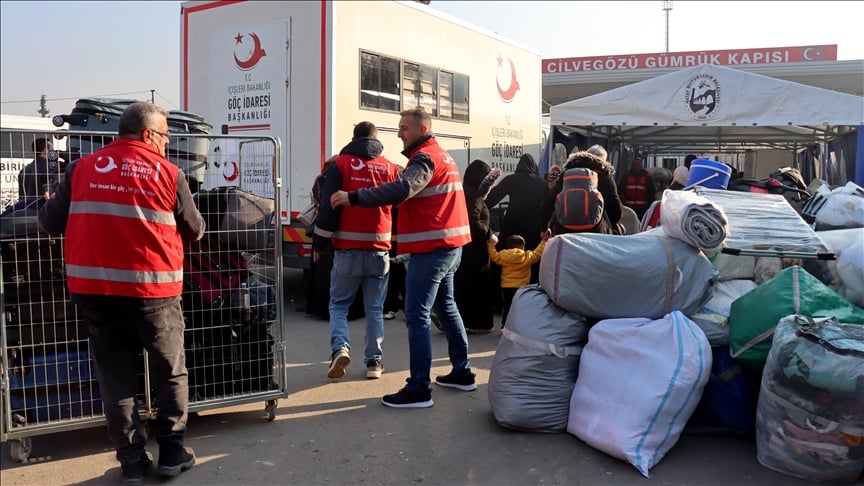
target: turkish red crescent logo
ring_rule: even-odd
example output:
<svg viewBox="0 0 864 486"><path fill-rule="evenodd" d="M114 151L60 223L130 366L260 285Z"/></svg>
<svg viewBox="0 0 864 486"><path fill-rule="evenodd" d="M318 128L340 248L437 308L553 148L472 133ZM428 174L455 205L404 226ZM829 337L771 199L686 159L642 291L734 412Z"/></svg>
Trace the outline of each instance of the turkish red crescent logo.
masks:
<svg viewBox="0 0 864 486"><path fill-rule="evenodd" d="M496 84L500 98L507 103L511 102L519 88L519 83L517 79L515 67L511 58L506 58L509 64L510 72L509 88L502 88L500 80L496 78ZM504 59L499 54L497 60L499 71L500 73Z"/></svg>
<svg viewBox="0 0 864 486"><path fill-rule="evenodd" d="M249 70L255 67L262 57L266 57L266 52L262 49L260 39L256 33L249 33L248 37L252 39L252 44L251 49L243 34L238 33L235 38L234 60L236 65L242 70ZM238 58L238 50L240 54Z"/></svg>
<svg viewBox="0 0 864 486"><path fill-rule="evenodd" d="M230 161L231 162L226 162L223 166L222 174L224 179L228 182L232 182L236 180L239 176L239 171L236 162ZM230 166L232 171L229 173L226 172L226 168Z"/></svg>

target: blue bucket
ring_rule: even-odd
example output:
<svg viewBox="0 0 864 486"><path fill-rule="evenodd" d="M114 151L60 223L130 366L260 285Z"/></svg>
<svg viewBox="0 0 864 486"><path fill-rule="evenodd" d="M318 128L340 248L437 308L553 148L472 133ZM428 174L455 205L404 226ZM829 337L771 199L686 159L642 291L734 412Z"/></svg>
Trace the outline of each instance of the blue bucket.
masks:
<svg viewBox="0 0 864 486"><path fill-rule="evenodd" d="M686 188L697 186L713 189L726 190L732 174L732 169L728 166L722 163L708 159L694 159L691 164L689 176L686 184Z"/></svg>

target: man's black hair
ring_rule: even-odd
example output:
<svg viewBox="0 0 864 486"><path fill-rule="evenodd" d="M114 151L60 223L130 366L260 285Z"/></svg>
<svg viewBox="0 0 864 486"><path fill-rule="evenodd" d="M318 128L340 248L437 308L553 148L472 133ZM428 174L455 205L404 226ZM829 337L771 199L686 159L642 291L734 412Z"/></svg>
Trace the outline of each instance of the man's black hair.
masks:
<svg viewBox="0 0 864 486"><path fill-rule="evenodd" d="M354 127L353 134L353 139L368 138L375 138L377 135L377 128L372 122L364 121L359 123Z"/></svg>
<svg viewBox="0 0 864 486"><path fill-rule="evenodd" d="M47 148L48 144L49 144L47 139L45 138L38 138L33 142L32 147L34 152L36 153L40 153Z"/></svg>

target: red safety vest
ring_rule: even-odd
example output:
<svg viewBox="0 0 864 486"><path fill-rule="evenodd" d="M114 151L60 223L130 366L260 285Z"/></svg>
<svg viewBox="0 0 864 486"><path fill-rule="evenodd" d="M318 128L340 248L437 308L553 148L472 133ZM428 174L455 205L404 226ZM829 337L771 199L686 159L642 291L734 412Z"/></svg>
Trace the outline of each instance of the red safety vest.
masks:
<svg viewBox="0 0 864 486"><path fill-rule="evenodd" d="M71 181L71 201L66 229L65 260L69 292L76 294L109 295L142 298L161 298L177 296L182 292L183 270L183 247L174 216L179 168L160 154L151 146L139 141L120 138L95 153L78 160Z"/></svg>
<svg viewBox="0 0 864 486"><path fill-rule="evenodd" d="M348 205L342 208L337 231L333 233L332 242L334 248L342 250L352 249L371 250L389 250L391 246L392 221L391 216L391 206L365 207ZM342 189L348 192L353 192L363 188L370 188L398 179L398 167L382 156L370 160L354 155L341 155L334 160L342 176Z"/></svg>
<svg viewBox="0 0 864 486"><path fill-rule="evenodd" d="M423 190L401 203L398 221L398 250L399 254L410 253L427 253L444 248L458 248L470 242L471 238L467 208L458 167L452 157L438 145L434 138L430 138L409 154L409 159L417 153L423 153L430 157L434 166L432 178Z"/></svg>
<svg viewBox="0 0 864 486"><path fill-rule="evenodd" d="M625 189L624 190L624 204L633 209L643 209L648 207L654 198L648 195L647 183L650 176L646 174L641 176L626 174L624 178Z"/></svg>

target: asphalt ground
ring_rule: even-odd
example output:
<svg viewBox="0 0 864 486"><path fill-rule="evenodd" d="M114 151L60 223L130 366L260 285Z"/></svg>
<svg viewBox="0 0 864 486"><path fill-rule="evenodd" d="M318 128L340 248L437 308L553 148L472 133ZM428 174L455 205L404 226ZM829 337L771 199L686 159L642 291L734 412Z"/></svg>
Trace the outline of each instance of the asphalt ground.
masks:
<svg viewBox="0 0 864 486"><path fill-rule="evenodd" d="M754 438L683 435L673 449L651 470L651 477L646 479L632 466L596 450L568 433L546 434L513 431L496 424L487 399L487 382L500 332L484 335L470 335L470 356L479 387L473 393L433 387L434 407L426 409L392 409L381 405L381 396L399 390L408 374L407 334L403 314L385 323L384 376L377 380L366 380L362 360L363 320L351 321L350 330L357 349L344 379L328 379L329 339L328 323L295 311L306 291L300 272L288 272L286 278L284 335L288 397L278 401L275 420L267 421L263 401L200 412L189 418L187 440L198 456L194 468L167 482L150 473L146 484L205 485L261 484L320 485L512 485L545 484L627 485L636 484L673 485L781 485L814 484L766 469L757 462ZM120 479L120 468L102 425L94 427L32 437L32 452L25 464L11 460L9 442L0 445L0 481L3 485L116 484ZM450 371L444 335L433 329L433 377ZM154 454L159 450L152 438L147 446Z"/></svg>

